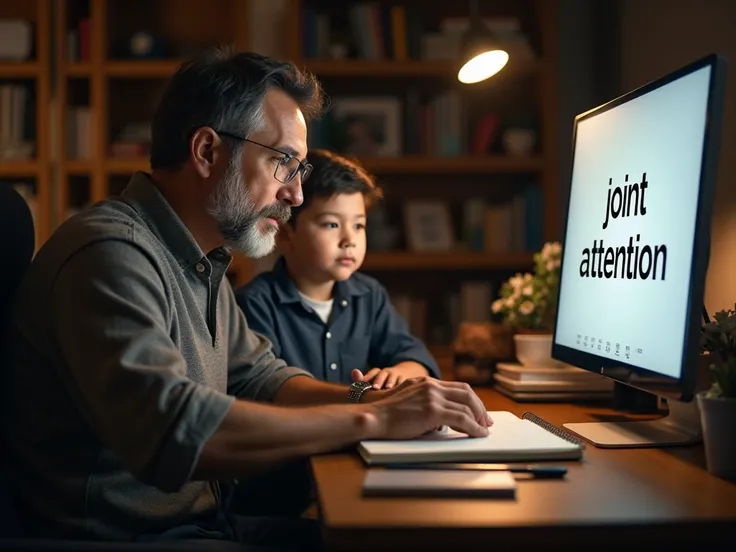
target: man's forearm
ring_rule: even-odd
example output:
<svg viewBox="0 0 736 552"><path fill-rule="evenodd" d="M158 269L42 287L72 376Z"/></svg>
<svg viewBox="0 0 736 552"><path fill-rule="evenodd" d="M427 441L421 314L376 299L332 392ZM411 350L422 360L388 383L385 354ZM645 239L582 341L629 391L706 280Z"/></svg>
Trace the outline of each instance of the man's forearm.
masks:
<svg viewBox="0 0 736 552"><path fill-rule="evenodd" d="M379 435L378 419L369 405L334 405L305 408L286 408L265 404L237 400L233 404L215 433L204 446L193 475L194 479L230 478L257 472L278 463L338 449L354 444L359 441ZM292 379L311 379L296 377Z"/></svg>
<svg viewBox="0 0 736 552"><path fill-rule="evenodd" d="M272 400L276 404L290 406L308 406L332 404L347 404L348 390L348 385L335 384L302 376L295 376L288 379L279 389ZM368 391L365 395L376 393L376 391Z"/></svg>

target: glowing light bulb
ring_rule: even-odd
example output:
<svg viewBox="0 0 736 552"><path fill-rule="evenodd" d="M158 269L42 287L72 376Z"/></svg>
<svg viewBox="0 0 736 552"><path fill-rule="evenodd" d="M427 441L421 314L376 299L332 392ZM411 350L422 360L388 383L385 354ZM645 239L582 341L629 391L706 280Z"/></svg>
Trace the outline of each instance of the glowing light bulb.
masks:
<svg viewBox="0 0 736 552"><path fill-rule="evenodd" d="M470 84L476 83L491 77L500 71L507 64L509 57L508 53L503 50L494 50L481 53L472 58L463 65L459 71L457 79L461 82Z"/></svg>

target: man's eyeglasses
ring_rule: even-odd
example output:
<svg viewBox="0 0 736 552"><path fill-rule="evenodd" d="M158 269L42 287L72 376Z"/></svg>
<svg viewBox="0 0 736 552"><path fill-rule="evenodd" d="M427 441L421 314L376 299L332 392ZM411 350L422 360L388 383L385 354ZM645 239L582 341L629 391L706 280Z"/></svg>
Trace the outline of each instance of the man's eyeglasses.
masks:
<svg viewBox="0 0 736 552"><path fill-rule="evenodd" d="M283 157L280 158L274 173L274 178L280 182L286 184L295 178L298 173L301 173L301 182L304 183L312 172L313 166L307 163L303 163L293 155L263 144L238 135L223 131L215 131L219 134L234 139L252 143L281 154Z"/></svg>

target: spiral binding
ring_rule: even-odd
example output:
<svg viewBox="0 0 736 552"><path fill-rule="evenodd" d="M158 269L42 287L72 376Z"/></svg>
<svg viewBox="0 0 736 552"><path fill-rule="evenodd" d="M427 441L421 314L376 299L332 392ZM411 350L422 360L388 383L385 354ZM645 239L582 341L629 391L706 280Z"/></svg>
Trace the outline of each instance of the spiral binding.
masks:
<svg viewBox="0 0 736 552"><path fill-rule="evenodd" d="M532 422L553 434L561 438L579 446L583 449L585 449L585 443L581 440L562 428L557 427L538 416L530 412L524 412L521 418Z"/></svg>

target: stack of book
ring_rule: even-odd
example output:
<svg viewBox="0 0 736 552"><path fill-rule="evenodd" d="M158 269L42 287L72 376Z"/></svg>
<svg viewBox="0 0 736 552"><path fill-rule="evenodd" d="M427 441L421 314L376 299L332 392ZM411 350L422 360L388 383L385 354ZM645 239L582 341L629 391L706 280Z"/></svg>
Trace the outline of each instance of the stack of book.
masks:
<svg viewBox="0 0 736 552"><path fill-rule="evenodd" d="M536 367L523 365L515 363L498 363L494 377L496 390L519 402L544 401L562 401L566 402L598 400L606 400L612 398L614 386L613 380L591 372L561 363L557 366L544 366Z"/></svg>

